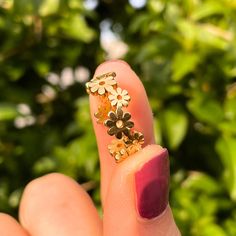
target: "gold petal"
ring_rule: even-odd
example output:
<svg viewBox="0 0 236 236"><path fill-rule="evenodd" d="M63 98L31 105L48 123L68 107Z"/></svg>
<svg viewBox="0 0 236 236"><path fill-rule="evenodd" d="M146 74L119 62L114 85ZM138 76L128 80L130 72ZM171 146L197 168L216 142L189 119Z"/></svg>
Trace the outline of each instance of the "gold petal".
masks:
<svg viewBox="0 0 236 236"><path fill-rule="evenodd" d="M120 152L123 156L126 152L125 149L121 149Z"/></svg>
<svg viewBox="0 0 236 236"><path fill-rule="evenodd" d="M93 87L99 84L95 81L91 81L89 82L88 83L88 84L89 87Z"/></svg>
<svg viewBox="0 0 236 236"><path fill-rule="evenodd" d="M99 112L95 112L97 113L94 113L94 116L97 118L99 118Z"/></svg>
<svg viewBox="0 0 236 236"><path fill-rule="evenodd" d="M107 146L109 147L108 148L110 152L110 154L113 154L114 152L113 145L111 144Z"/></svg>
<svg viewBox="0 0 236 236"><path fill-rule="evenodd" d="M106 76L105 80L106 78L106 81L114 80L114 77L110 75L109 75L107 76Z"/></svg>
<svg viewBox="0 0 236 236"><path fill-rule="evenodd" d="M111 110L108 114L108 116L109 116L111 120L116 121L117 119L117 118L116 114L112 111Z"/></svg>
<svg viewBox="0 0 236 236"><path fill-rule="evenodd" d="M123 97L124 96L128 94L128 91L127 90L123 90L122 93Z"/></svg>
<svg viewBox="0 0 236 236"><path fill-rule="evenodd" d="M95 93L93 92L95 92L100 88L98 87L100 86L96 85L92 87L91 86L91 90L90 88L91 92Z"/></svg>
<svg viewBox="0 0 236 236"><path fill-rule="evenodd" d="M111 80L106 80L106 84L109 85L116 85L118 83L113 79Z"/></svg>
<svg viewBox="0 0 236 236"><path fill-rule="evenodd" d="M122 102L123 106L127 107L128 106L128 102L124 100Z"/></svg>
<svg viewBox="0 0 236 236"><path fill-rule="evenodd" d="M108 96L109 101L110 100L112 100L116 99L116 96L111 94L111 95Z"/></svg>
<svg viewBox="0 0 236 236"><path fill-rule="evenodd" d="M116 134L116 130L117 130L115 126L111 127L110 130L109 128L107 132L109 135L113 135Z"/></svg>
<svg viewBox="0 0 236 236"><path fill-rule="evenodd" d="M117 84L116 80L112 79L113 80L108 81L108 84L112 85L116 85Z"/></svg>
<svg viewBox="0 0 236 236"><path fill-rule="evenodd" d="M115 106L117 104L118 106L118 100L116 99L114 99L111 103L112 106Z"/></svg>
<svg viewBox="0 0 236 236"><path fill-rule="evenodd" d="M110 72L110 74L112 77L116 77L116 73L114 72Z"/></svg>
<svg viewBox="0 0 236 236"><path fill-rule="evenodd" d="M126 127L130 128L134 127L134 123L131 121L127 121L125 124Z"/></svg>
<svg viewBox="0 0 236 236"><path fill-rule="evenodd" d="M105 93L105 88L104 87L99 87L98 92L100 95L106 94Z"/></svg>
<svg viewBox="0 0 236 236"><path fill-rule="evenodd" d="M110 91L111 95L113 95L115 98L117 95L117 93L115 89L113 89Z"/></svg>
<svg viewBox="0 0 236 236"><path fill-rule="evenodd" d="M129 101L130 100L130 96L128 95L126 95L122 98L125 100Z"/></svg>
<svg viewBox="0 0 236 236"><path fill-rule="evenodd" d="M122 95L122 90L119 86L117 89L117 94Z"/></svg>
<svg viewBox="0 0 236 236"><path fill-rule="evenodd" d="M131 118L131 114L127 112L124 114L123 120L126 121L127 121Z"/></svg>
<svg viewBox="0 0 236 236"><path fill-rule="evenodd" d="M121 139L122 137L122 132L117 132L115 136L117 137L115 138Z"/></svg>
<svg viewBox="0 0 236 236"><path fill-rule="evenodd" d="M116 163L117 162L119 162L121 158L121 156L118 152L115 156Z"/></svg>
<svg viewBox="0 0 236 236"><path fill-rule="evenodd" d="M105 126L112 128L110 127L113 127L115 124L115 122L111 120L107 120L104 122Z"/></svg>
<svg viewBox="0 0 236 236"><path fill-rule="evenodd" d="M105 89L109 92L113 91L114 90L112 86L111 85L107 85L106 83Z"/></svg>

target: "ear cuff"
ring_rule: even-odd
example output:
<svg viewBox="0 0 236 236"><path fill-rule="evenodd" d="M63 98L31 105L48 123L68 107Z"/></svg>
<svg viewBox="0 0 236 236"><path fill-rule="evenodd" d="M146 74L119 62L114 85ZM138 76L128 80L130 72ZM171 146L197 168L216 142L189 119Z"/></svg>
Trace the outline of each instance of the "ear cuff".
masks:
<svg viewBox="0 0 236 236"><path fill-rule="evenodd" d="M144 144L144 135L134 129L135 125L131 118L132 118L130 113L123 110L124 107L128 107L131 98L127 90L118 87L117 81L115 80L116 74L115 72L109 72L104 74L97 76L91 80L86 84L86 90L88 94L99 97L99 102L98 111L94 115L96 118L98 124L103 124L108 128L107 133L111 136L115 137L108 146L108 149L110 153L115 159L116 162L121 162L129 156L142 149L142 145Z"/></svg>

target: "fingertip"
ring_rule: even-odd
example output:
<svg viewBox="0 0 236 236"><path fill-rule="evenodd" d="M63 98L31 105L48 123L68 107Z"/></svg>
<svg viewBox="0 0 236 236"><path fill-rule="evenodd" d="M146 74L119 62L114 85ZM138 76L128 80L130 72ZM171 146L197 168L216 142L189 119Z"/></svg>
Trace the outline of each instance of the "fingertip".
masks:
<svg viewBox="0 0 236 236"><path fill-rule="evenodd" d="M4 213L0 213L0 232L1 236L9 236L13 235L22 236L28 236L28 234L13 217Z"/></svg>
<svg viewBox="0 0 236 236"><path fill-rule="evenodd" d="M148 145L140 151L136 153L118 166L113 173L105 204L106 210L104 217L105 221L109 222L105 224L104 229L105 235L109 235L114 229L120 232L116 235L122 235L126 232L116 226L116 221L120 220L120 224L127 224L126 231L127 235L140 235L144 236L155 235L157 234L161 236L180 235L177 227L173 218L171 210L168 204L169 184L169 165L168 150L158 145ZM112 219L108 218L111 212L115 212ZM129 218L124 217L122 216L129 216Z"/></svg>
<svg viewBox="0 0 236 236"><path fill-rule="evenodd" d="M101 221L94 205L90 197L76 181L62 174L56 173L52 173L39 178L32 181L27 185L22 197L19 216L21 224L27 229L30 234L43 236L46 235L56 235L60 236L69 235L101 235Z"/></svg>
<svg viewBox="0 0 236 236"><path fill-rule="evenodd" d="M105 61L99 65L96 69L95 74L104 66L108 64L109 65L111 65L111 63L122 64L127 67L131 67L130 66L126 61L119 59L111 59L113 60L109 60Z"/></svg>

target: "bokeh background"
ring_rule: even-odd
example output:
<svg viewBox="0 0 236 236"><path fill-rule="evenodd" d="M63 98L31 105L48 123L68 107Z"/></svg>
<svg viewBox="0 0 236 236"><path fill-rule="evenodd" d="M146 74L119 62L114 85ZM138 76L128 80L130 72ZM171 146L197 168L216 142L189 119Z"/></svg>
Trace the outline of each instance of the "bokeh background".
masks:
<svg viewBox="0 0 236 236"><path fill-rule="evenodd" d="M84 85L91 77L97 65L106 59L117 58L124 58L141 77L147 91L154 115L156 141L169 149L171 164L171 180L170 201L177 224L184 236L236 236L236 37L236 0L129 0L102 0L0 0L0 210L16 217L20 196L25 185L31 180L44 174L56 171L69 175L81 183L93 198L99 211L101 211L99 192L99 168L97 148L89 114L88 98L85 92Z"/></svg>

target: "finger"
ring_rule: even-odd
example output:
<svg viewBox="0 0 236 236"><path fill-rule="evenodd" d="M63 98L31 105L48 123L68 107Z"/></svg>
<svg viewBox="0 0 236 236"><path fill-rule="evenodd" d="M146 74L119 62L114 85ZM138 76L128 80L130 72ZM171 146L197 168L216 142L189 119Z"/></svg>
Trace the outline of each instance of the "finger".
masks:
<svg viewBox="0 0 236 236"><path fill-rule="evenodd" d="M108 72L115 72L116 74L115 80L117 81L119 87L127 90L131 98L131 100L127 109L131 113L133 121L135 125L135 130L143 133L145 138L145 145L154 143L153 126L153 121L151 109L149 105L148 99L144 88L141 82L136 74L126 62L118 60L113 61L108 61L100 65L97 69L94 76L95 77ZM104 201L109 183L110 182L110 178L115 166L117 165L114 160L109 153L107 147L110 143L113 138L107 134L107 127L101 124L97 124L96 119L93 114L97 112L100 103L99 96L94 96L90 95L90 107L93 124L97 140L100 159L101 173L101 189L102 201Z"/></svg>
<svg viewBox="0 0 236 236"><path fill-rule="evenodd" d="M114 170L109 188L107 197L104 206L104 236L114 235L115 236L129 235L142 236L175 236L180 235L179 231L174 221L168 202L169 168L168 151L157 145L150 145L131 156L121 163Z"/></svg>
<svg viewBox="0 0 236 236"><path fill-rule="evenodd" d="M89 196L75 181L61 174L49 174L49 175L39 178L29 183L24 192L20 206L20 222L28 231L32 236L42 236L55 235L59 236L78 235L89 236L93 235L98 236L102 235L102 230L101 221L93 204Z"/></svg>
<svg viewBox="0 0 236 236"><path fill-rule="evenodd" d="M20 225L14 218L6 214L2 213L0 213L0 235L3 236L29 236L29 235Z"/></svg>

